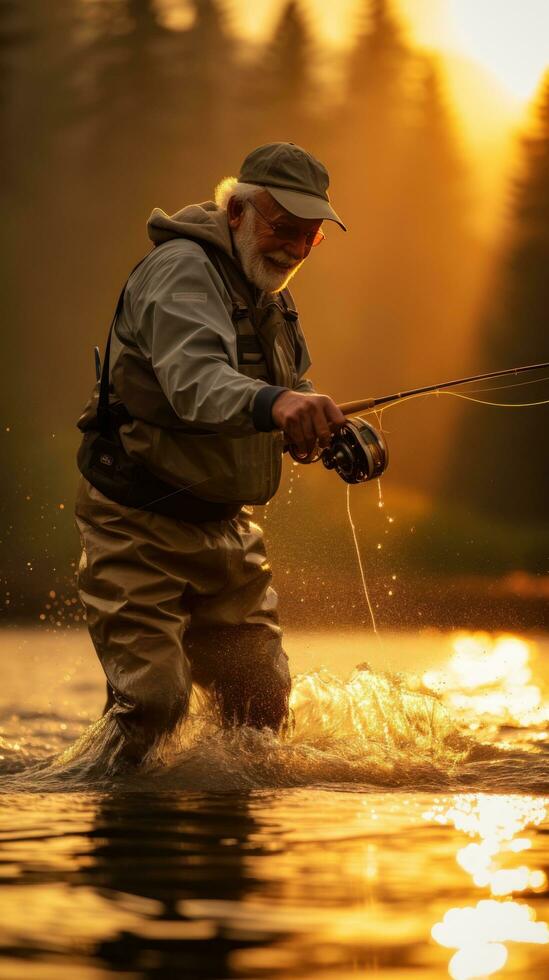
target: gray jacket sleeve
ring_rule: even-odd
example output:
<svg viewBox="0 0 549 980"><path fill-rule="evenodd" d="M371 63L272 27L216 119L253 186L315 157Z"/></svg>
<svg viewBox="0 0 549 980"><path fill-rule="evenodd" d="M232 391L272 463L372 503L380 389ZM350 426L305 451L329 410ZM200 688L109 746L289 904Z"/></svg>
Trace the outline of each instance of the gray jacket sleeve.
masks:
<svg viewBox="0 0 549 980"><path fill-rule="evenodd" d="M223 282L202 249L193 242L180 239L164 245L130 277L126 293L126 300L135 338L145 356L149 358L162 389L178 416L191 427L243 436L257 431L252 413L256 395L265 389L264 395L275 397L274 386L247 377L237 371L236 337L231 317L232 304Z"/></svg>

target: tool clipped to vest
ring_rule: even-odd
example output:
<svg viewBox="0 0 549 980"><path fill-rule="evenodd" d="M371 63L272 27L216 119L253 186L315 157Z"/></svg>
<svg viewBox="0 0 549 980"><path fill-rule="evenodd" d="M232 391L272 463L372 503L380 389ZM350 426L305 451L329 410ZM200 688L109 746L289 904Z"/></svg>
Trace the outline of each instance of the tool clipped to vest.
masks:
<svg viewBox="0 0 549 980"><path fill-rule="evenodd" d="M98 348L94 348L95 371L99 389L96 416L82 427L84 435L77 457L79 471L93 486L110 499L129 508L149 511L193 523L203 523L208 521L229 520L236 517L241 508L240 504L207 501L193 495L187 487L175 486L160 479L127 454L121 441L119 432L121 425L132 423L132 417L120 399L111 401L110 394L114 394L110 384L110 355L112 334L123 308L126 283L120 294L109 330L102 366ZM213 248L205 248L210 259ZM133 268L131 275L146 257Z"/></svg>

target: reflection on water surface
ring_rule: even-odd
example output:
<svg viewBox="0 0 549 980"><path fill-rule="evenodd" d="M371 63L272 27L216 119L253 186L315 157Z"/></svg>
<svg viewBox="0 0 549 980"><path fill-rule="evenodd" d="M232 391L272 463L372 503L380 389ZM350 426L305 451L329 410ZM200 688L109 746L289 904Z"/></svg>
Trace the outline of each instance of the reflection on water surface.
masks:
<svg viewBox="0 0 549 980"><path fill-rule="evenodd" d="M83 638L12 634L0 733L6 770L0 814L0 976L19 978L195 977L222 978L339 978L371 976L472 979L481 976L541 978L546 968L549 941L547 776L549 769L540 719L547 707L544 641L460 635L386 638L382 651L358 637L294 636L288 645L299 674L293 691L294 729L283 742L254 733L220 734L196 702L195 715L168 763L133 781L93 780L75 740L100 710L103 683ZM502 725L493 711L452 703L454 695L479 697L486 692L508 697ZM522 687L535 687L540 698L523 714L516 708ZM407 664L421 672L415 679L402 670ZM53 766L46 756L68 750ZM35 689L27 683L33 666Z"/></svg>
<svg viewBox="0 0 549 980"><path fill-rule="evenodd" d="M544 871L513 862L510 867L502 866L505 859L530 849L533 844L531 838L515 836L527 827L536 827L547 819L547 808L543 801L527 797L478 795L455 798L449 807L437 804L423 816L444 826L449 824L471 836L478 836L480 843L471 843L459 849L456 856L457 863L470 875L474 885L485 890L488 886L493 896L509 896L517 892L544 892L547 888L547 877ZM503 967L508 957L507 942L547 944L549 940L549 927L546 922L536 922L536 912L530 905L507 900L482 899L473 906L451 908L445 914L442 921L435 924L431 932L433 939L443 946L457 949L449 964L449 974L456 980L469 980L474 977L491 975Z"/></svg>
<svg viewBox="0 0 549 980"><path fill-rule="evenodd" d="M427 671L423 678L425 685L430 689L441 692L447 704L468 714L471 723L475 724L475 717L494 719L500 725L507 723L532 728L540 725L543 735L549 719L549 703L544 699L541 687L533 681L533 663L538 655L536 643L512 635L503 635L492 637L489 633L457 633L452 640L453 654L447 664L440 670Z"/></svg>

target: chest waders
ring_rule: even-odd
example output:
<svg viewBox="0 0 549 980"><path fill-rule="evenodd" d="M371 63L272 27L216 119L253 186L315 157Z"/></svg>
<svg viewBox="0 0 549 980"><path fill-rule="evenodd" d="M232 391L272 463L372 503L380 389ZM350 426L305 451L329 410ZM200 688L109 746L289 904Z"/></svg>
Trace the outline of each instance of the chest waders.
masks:
<svg viewBox="0 0 549 980"><path fill-rule="evenodd" d="M111 339L123 310L126 283L120 294L108 334L103 365L99 372L99 389L95 410L85 412L79 426L84 433L77 458L79 470L92 485L111 500L128 507L152 512L194 523L233 519L247 500L212 501L194 495L189 488L194 484L191 469L184 485L168 482L158 477L141 462L131 457L125 450L119 429L136 418L117 393L119 385L113 384L110 365ZM232 320L236 335L239 372L249 377L292 387L295 376L297 312L290 308L284 296L280 294L283 308L277 322L260 337L254 326L255 313L259 313L262 324L269 319L269 310L275 307L280 310L278 303L269 303L260 310L255 307L251 295L248 306L243 300L243 284L234 264L228 258L224 261L219 251L208 243L191 239L202 248L218 273L232 301ZM185 426L161 395L166 404L161 409L160 426L184 436ZM152 388L158 388L152 369L147 367L148 374L138 381L145 401ZM200 438L200 430L193 429L192 439ZM137 359L145 366L143 357L137 351ZM148 255L131 270L137 269ZM269 438L272 434L263 434L262 438Z"/></svg>

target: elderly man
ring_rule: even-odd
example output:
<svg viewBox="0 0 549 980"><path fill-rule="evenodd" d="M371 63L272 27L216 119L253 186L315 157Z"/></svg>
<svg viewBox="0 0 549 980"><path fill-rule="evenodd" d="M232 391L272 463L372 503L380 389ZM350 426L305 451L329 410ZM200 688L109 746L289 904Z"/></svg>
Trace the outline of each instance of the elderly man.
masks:
<svg viewBox="0 0 549 980"><path fill-rule="evenodd" d="M302 453L326 444L344 417L329 396L315 394L305 374L311 362L287 284L313 248L323 240L322 220L342 223L328 201L328 171L312 155L292 143L273 143L255 149L245 159L238 178L227 178L216 188L216 202L186 207L171 217L155 208L147 226L154 247L131 274L121 294L109 335L100 380L78 424L84 435L78 459L82 476L75 513L83 545L78 583L92 640L107 678L107 710L116 722L122 755L137 762L184 718L193 681L212 692L223 722L279 730L287 718L290 678L261 531L250 519L247 505L266 503L278 489L284 443L295 444Z"/></svg>

